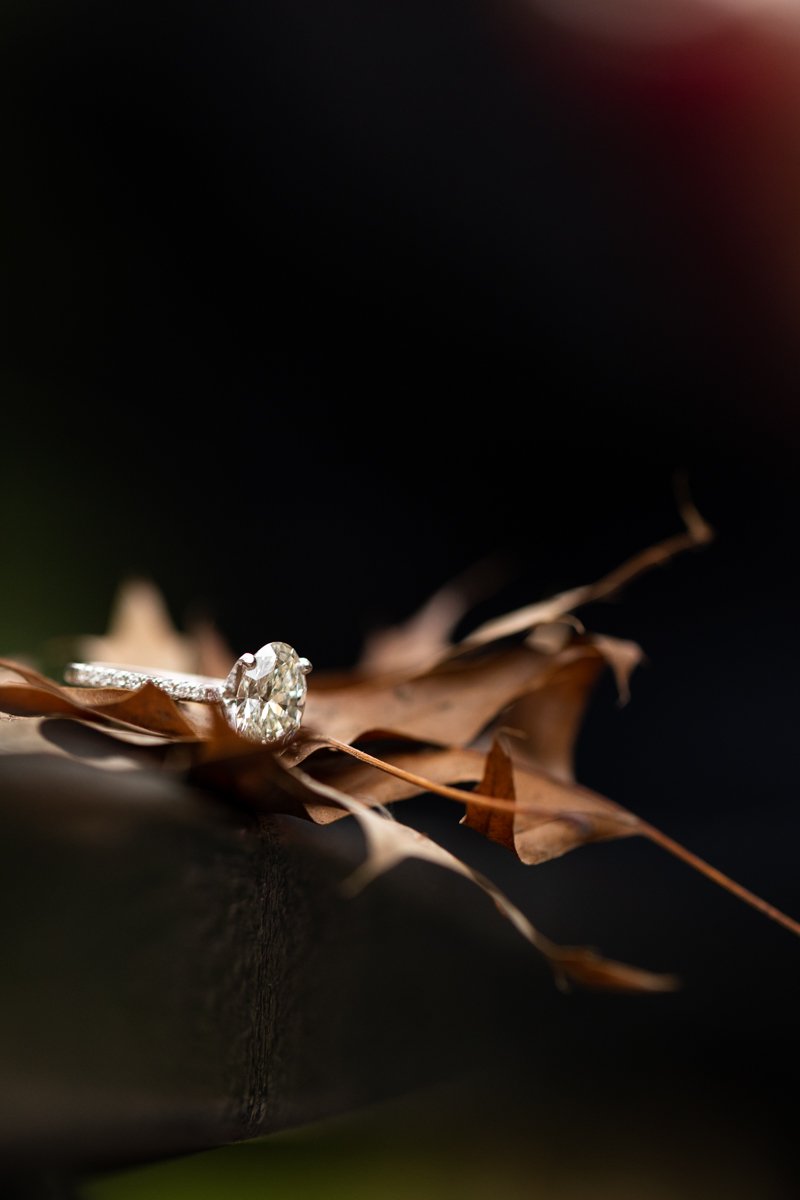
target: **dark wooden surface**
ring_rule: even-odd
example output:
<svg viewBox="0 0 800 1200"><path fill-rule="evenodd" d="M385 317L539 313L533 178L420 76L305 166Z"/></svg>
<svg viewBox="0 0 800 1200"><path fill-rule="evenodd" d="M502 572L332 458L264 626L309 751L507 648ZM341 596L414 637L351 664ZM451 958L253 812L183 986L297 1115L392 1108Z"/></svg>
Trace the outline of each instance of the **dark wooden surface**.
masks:
<svg viewBox="0 0 800 1200"><path fill-rule="evenodd" d="M0 869L3 983L0 999L0 1141L5 1164L92 1165L122 1163L243 1138L337 1112L443 1075L457 1064L480 1004L500 988L507 964L521 964L552 991L546 971L468 883L429 866L404 866L351 900L340 895L339 883L363 856L363 841L350 820L324 830L292 817L265 818L239 811L161 771L109 770L54 754L0 754Z"/></svg>
<svg viewBox="0 0 800 1200"><path fill-rule="evenodd" d="M500 881L545 930L565 941L585 940L655 969L678 969L686 986L676 994L641 998L558 992L540 960L469 883L428 864L404 864L351 900L339 885L363 856L363 838L349 819L324 829L293 817L259 818L156 769L125 771L118 747L81 726L54 721L13 729L0 719L0 1194L52 1197L59 1181L95 1167L124 1166L290 1127L404 1094L411 1131L396 1130L398 1162L416 1139L445 1140L457 1158L482 1145L488 1155L529 1155L531 1178L549 1160L556 1178L565 1163L607 1162L624 1173L634 1155L651 1180L675 1168L682 1195L784 1198L786 1181L796 1174L796 1139L785 1100L795 1041L796 943L644 842L609 843L530 872L426 801L405 803L402 816L435 834ZM424 1085L450 1080L446 1101ZM776 845L775 878L787 869ZM64 755L66 742L84 761Z"/></svg>

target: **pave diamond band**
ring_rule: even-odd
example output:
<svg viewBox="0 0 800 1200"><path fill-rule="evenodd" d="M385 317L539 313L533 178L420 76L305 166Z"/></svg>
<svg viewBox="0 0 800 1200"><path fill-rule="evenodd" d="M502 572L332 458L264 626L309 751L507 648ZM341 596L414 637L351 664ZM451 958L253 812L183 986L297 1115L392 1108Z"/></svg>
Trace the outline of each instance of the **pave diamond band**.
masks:
<svg viewBox="0 0 800 1200"><path fill-rule="evenodd" d="M65 669L65 679L69 684L93 688L118 688L126 690L135 690L148 683L153 684L175 699L208 703L221 701L224 680L201 676L174 672L149 670L103 663L88 663L74 662Z"/></svg>
<svg viewBox="0 0 800 1200"><path fill-rule="evenodd" d="M68 664L64 677L69 684L95 688L116 688L134 691L148 683L154 685L176 700L221 704L230 725L246 738L264 743L284 743L294 736L300 726L306 699L306 675L311 671L311 663L285 642L270 642L255 654L245 653L236 661L226 679L98 662Z"/></svg>

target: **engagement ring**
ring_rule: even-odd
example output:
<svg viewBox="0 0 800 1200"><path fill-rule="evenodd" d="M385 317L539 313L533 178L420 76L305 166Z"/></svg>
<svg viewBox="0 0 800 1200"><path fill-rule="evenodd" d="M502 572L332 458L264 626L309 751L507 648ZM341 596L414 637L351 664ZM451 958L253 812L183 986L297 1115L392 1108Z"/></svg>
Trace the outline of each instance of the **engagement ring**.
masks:
<svg viewBox="0 0 800 1200"><path fill-rule="evenodd" d="M295 735L301 723L307 692L306 675L313 669L308 659L299 657L294 649L284 642L270 642L255 654L245 653L238 659L225 679L97 662L69 664L65 671L65 680L70 684L96 688L119 688L133 691L150 682L176 700L221 704L231 726L244 737L264 743L285 742Z"/></svg>

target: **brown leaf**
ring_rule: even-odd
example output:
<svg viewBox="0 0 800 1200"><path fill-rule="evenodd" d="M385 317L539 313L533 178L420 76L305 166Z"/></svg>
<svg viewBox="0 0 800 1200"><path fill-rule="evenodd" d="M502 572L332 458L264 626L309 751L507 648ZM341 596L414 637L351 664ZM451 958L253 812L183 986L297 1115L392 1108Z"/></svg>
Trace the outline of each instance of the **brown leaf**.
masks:
<svg viewBox="0 0 800 1200"><path fill-rule="evenodd" d="M89 661L99 661L150 667L183 672L197 671L195 649L189 640L176 631L160 591L148 580L134 579L123 583L118 590L114 603L108 633L103 636L85 636L80 639L80 653Z"/></svg>
<svg viewBox="0 0 800 1200"><path fill-rule="evenodd" d="M430 672L409 678L359 679L330 686L313 682L309 690L304 729L306 736L297 738L288 755L297 763L316 749L315 735L348 743L376 734L450 745L469 745L504 708L520 696L544 685L558 671L562 660L557 656L543 655L528 647L518 646L446 662Z"/></svg>
<svg viewBox="0 0 800 1200"><path fill-rule="evenodd" d="M587 789L558 781L529 766L514 772L511 759L497 740L487 758L484 774L475 793L467 799L464 823L515 852L522 861L532 865L548 861L590 842L632 836L640 831L638 819L607 799ZM517 802L512 810L487 807L481 801L492 798Z"/></svg>
<svg viewBox="0 0 800 1200"><path fill-rule="evenodd" d="M673 976L656 974L602 958L594 951L577 947L561 947L540 933L527 918L491 880L469 867L445 849L419 832L367 807L296 768L290 775L324 802L344 807L358 822L367 841L367 854L363 864L345 881L344 889L352 895L404 861L415 859L431 863L461 876L484 891L504 918L533 946L548 959L559 982L566 980L590 987L630 992L655 992L673 990L677 985Z"/></svg>
<svg viewBox="0 0 800 1200"><path fill-rule="evenodd" d="M575 784L561 782L529 767L517 769L517 808L514 821L514 845L520 860L531 865L543 863L577 848L594 842L632 836L642 832L641 822L635 815L596 793Z"/></svg>
<svg viewBox="0 0 800 1200"><path fill-rule="evenodd" d="M491 559L473 566L434 593L420 609L402 624L374 631L366 638L359 666L361 674L382 675L397 671L408 673L429 668L446 657L451 647L451 638L458 623L480 599L496 592L508 571L498 559Z"/></svg>
<svg viewBox="0 0 800 1200"><path fill-rule="evenodd" d="M484 772L476 791L483 796L514 802L517 798L511 757L500 740L496 738L486 758ZM489 808L471 803L468 796L466 802L466 812L461 822L481 834L513 851L515 847L514 840L514 812L504 808Z"/></svg>
<svg viewBox="0 0 800 1200"><path fill-rule="evenodd" d="M556 652L543 653L530 646L515 646L454 659L416 676L312 682L303 730L287 752L290 761L299 763L329 738L348 744L376 734L452 746L467 746L503 712L502 726L522 736L512 749L513 758L538 763L564 779L570 776L573 745L593 682L607 663L612 666L622 687L627 688L627 676L642 654L636 644L616 639L584 636L574 639Z"/></svg>
<svg viewBox="0 0 800 1200"><path fill-rule="evenodd" d="M178 705L151 684L133 692L62 687L20 664L0 664L0 708L12 713L59 715L106 724L110 730L141 730L184 743L178 753L191 758L193 775L248 804L286 811L291 796L295 811L324 823L359 803L344 794L363 795L359 810L430 790L468 807L468 822L503 844L512 845L523 862L540 863L591 841L642 834L792 931L800 932L795 922L618 805L573 783L573 746L593 684L605 663L614 670L622 699L627 698L629 676L642 655L637 646L615 639L586 635L570 608L610 595L645 570L711 538L711 530L687 500L683 510L687 531L644 551L601 580L486 624L455 650L441 647L456 607L434 603L404 642L412 662L398 665L399 643L379 661L396 663L390 675L316 678L310 692L306 724L295 742L281 752L249 743L234 735L215 706ZM225 650L208 630L196 638L194 660L181 659L187 644L173 630L155 590L138 585L124 594L110 638L90 646L92 656L137 658L140 663L182 669L212 669L222 675ZM601 983L607 968L618 985L623 968L569 948L559 950L563 977ZM477 737L502 723L514 726L513 772L494 749L489 764L474 745ZM350 744L376 735L426 743L414 753L377 758ZM312 764L311 786L287 769L327 745L361 761L344 768L319 755ZM437 642L438 665L421 670L417 653L423 644L431 651ZM489 646L491 641L524 632L530 633L523 646ZM480 781L476 792L463 792L453 784Z"/></svg>
<svg viewBox="0 0 800 1200"><path fill-rule="evenodd" d="M610 987L626 991L653 991L672 986L668 978L602 959L593 951L559 947L540 934L498 888L437 844L411 828L379 815L347 796L297 770L289 772L272 750L247 741L218 724L224 720L217 712L217 748L224 742L228 758L206 761L189 776L204 784L214 783L213 768L223 766L240 768L224 780L226 790L235 778L238 794L259 810L305 815L305 809L319 802L340 807L344 814L356 816L368 841L367 859L344 884L351 895L379 876L407 859L415 858L435 864L461 876L480 888L492 899L499 912L541 953L549 959L559 982L566 976L589 987ZM13 752L42 751L41 723L8 717L0 719L0 753L11 740ZM573 964L580 964L583 955L589 956L593 970L576 973ZM129 762L107 761L105 767L129 767ZM3 668L14 670L13 665L2 663ZM55 694L52 686L41 690ZM11 739L4 735L13 731Z"/></svg>
<svg viewBox="0 0 800 1200"><path fill-rule="evenodd" d="M206 736L210 714L205 706L179 704L150 683L134 692L118 689L99 689L64 686L49 679L22 663L0 663L0 711L26 716L59 716L106 724L114 728L144 730L175 741ZM122 584L117 594L108 634L103 637L86 636L78 640L81 652L86 659L217 675L226 674L234 658L219 634L206 622L196 623L190 635L179 634L173 625L161 594L153 584L139 579Z"/></svg>
<svg viewBox="0 0 800 1200"><path fill-rule="evenodd" d="M639 968L604 958L592 950L582 947L561 947L551 960L558 984L566 989L570 984L577 984L588 988L618 992L643 992L658 993L676 990L680 986L676 976L656 974Z"/></svg>
<svg viewBox="0 0 800 1200"><path fill-rule="evenodd" d="M354 893L381 874L409 857L421 858L458 873L479 886L491 896L500 911L542 952L551 958L557 980L562 976L561 950L540 935L495 887L482 879L444 849L410 828L389 820L374 826L369 818L381 819L353 800L299 772L290 772L281 764L273 751L240 738L230 729L228 738L220 727L220 739L226 737L228 758L203 762L189 774L192 780L210 786L221 786L261 810L306 816L306 809L318 804L337 808L343 817L351 813L360 820L370 847L365 863L347 880L346 889ZM135 755L150 754L156 747L135 745L124 747L118 739L104 738L109 753L98 756L97 746L89 747L80 740L68 749L44 736L48 722L0 715L0 753L66 753L108 770L133 769L143 764ZM590 987L610 986L602 980L604 966L623 990L653 990L650 982L664 978L617 964L608 964L590 951L564 950L569 956L589 954L597 964L594 974L581 981ZM99 737L101 732L72 723L70 729L80 736ZM226 771L227 775L215 775L215 769ZM148 756L144 765L155 765Z"/></svg>
<svg viewBox="0 0 800 1200"><path fill-rule="evenodd" d="M121 584L115 598L108 632L102 636L85 635L78 640L81 656L89 661L99 661L224 677L230 669L235 657L216 628L206 619L196 620L187 634L182 634L175 628L162 595L158 588L149 580L133 579Z"/></svg>
<svg viewBox="0 0 800 1200"><path fill-rule="evenodd" d="M590 645L596 648L612 671L621 705L627 704L630 698L630 681L634 671L642 663L644 656L641 647L634 641L594 633L587 635L585 640Z"/></svg>
<svg viewBox="0 0 800 1200"><path fill-rule="evenodd" d="M513 761L537 767L557 779L568 782L574 779L574 748L590 697L598 679L608 665L614 673L621 702L628 700L630 675L642 658L641 648L635 643L597 635L587 635L560 652L560 666L542 688L530 692L515 702L503 719L503 724L515 735L510 743Z"/></svg>
<svg viewBox="0 0 800 1200"><path fill-rule="evenodd" d="M372 675L382 675L396 671L420 670L441 659L448 649L451 634L468 609L469 601L460 589L453 585L448 585L435 593L418 612L401 625L379 630L369 634L365 642L360 665L360 671Z"/></svg>
<svg viewBox="0 0 800 1200"><path fill-rule="evenodd" d="M204 617L191 623L187 640L192 653L192 673L213 677L223 678L227 676L236 658L229 646L213 623Z"/></svg>
<svg viewBox="0 0 800 1200"><path fill-rule="evenodd" d="M330 756L318 756L304 762L304 768L318 781L331 786L368 806L383 806L430 791L429 782L443 784L475 781L481 777L484 756L473 750L422 748L417 750L384 754L381 759L361 761L340 753ZM309 814L316 823L327 824L344 816L341 806L318 802L309 809ZM400 774L388 774L386 767L394 769ZM465 800L469 797L467 792L459 794Z"/></svg>
<svg viewBox="0 0 800 1200"><path fill-rule="evenodd" d="M229 725L220 707L208 706L209 721L206 739L186 748L192 757L186 773L190 781L214 790L227 797L263 811L277 811L308 819L304 801L314 802L314 797L294 779L279 761L279 752L274 746L264 745L243 737Z"/></svg>
<svg viewBox="0 0 800 1200"><path fill-rule="evenodd" d="M6 660L0 660L0 669L18 677L22 682L0 682L0 711L17 716L66 716L88 721L106 722L159 734L174 739L197 738L202 727L193 723L183 709L163 691L149 683L133 692L110 688L85 688L60 685L26 666Z"/></svg>
<svg viewBox="0 0 800 1200"><path fill-rule="evenodd" d="M335 743L336 748L360 761L361 772L353 768L333 775L312 763L311 769L319 780L335 779L338 790L346 791L369 804L385 804L414 795L429 792L466 804L471 811L481 808L492 813L503 813L513 816L514 848L521 861L532 865L542 863L590 842L632 836L645 831L638 817L613 802L585 788L556 780L529 766L517 765L514 774L516 801L482 794L482 788L470 793L453 787L451 783L481 780L486 772L486 757L478 751L466 747L391 755L380 760L362 750ZM393 776L396 782L380 784L368 775L372 767ZM322 824L336 817L327 811L319 815ZM509 843L504 834L502 845Z"/></svg>
<svg viewBox="0 0 800 1200"><path fill-rule="evenodd" d="M680 507L686 530L668 538L637 554L596 582L572 588L548 599L527 606L483 624L469 635L464 644L470 646L482 645L513 635L529 631L538 625L559 621L579 607L595 601L611 597L636 578L656 566L664 564L683 552L703 545L713 540L713 530L696 509L688 495L684 495Z"/></svg>
<svg viewBox="0 0 800 1200"><path fill-rule="evenodd" d="M609 800L576 785L563 784L529 768L519 767L514 771L518 796L515 807L515 847L523 861L533 864L544 862L587 842L637 835L644 836L747 904L795 934L800 936L800 923L762 899L654 827ZM392 761L378 759L359 749L340 744L335 747L366 766L372 766L399 779L399 794L391 796L391 788L384 789L382 803L429 791L461 803L482 804L494 808L511 807L510 802L464 792L436 781L434 777L466 780L479 778L484 758L474 750L462 749L421 752L428 778L416 773L413 768L420 756L392 757ZM309 809L309 814L324 823L334 819L331 806L322 805L320 818ZM359 780L351 779L352 786L370 795L369 788L362 775Z"/></svg>

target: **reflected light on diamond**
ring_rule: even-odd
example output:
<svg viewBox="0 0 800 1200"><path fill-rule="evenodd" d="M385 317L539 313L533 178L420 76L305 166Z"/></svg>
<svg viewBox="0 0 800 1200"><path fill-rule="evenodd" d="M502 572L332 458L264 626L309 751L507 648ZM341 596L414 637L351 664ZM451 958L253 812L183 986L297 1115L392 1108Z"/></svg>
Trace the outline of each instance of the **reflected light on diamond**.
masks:
<svg viewBox="0 0 800 1200"><path fill-rule="evenodd" d="M293 648L284 642L273 642L264 646L253 656L245 656L237 661L226 680L222 694L226 714L231 725L243 736L262 742L275 743L291 738L300 726L306 697L306 680L302 662Z"/></svg>

